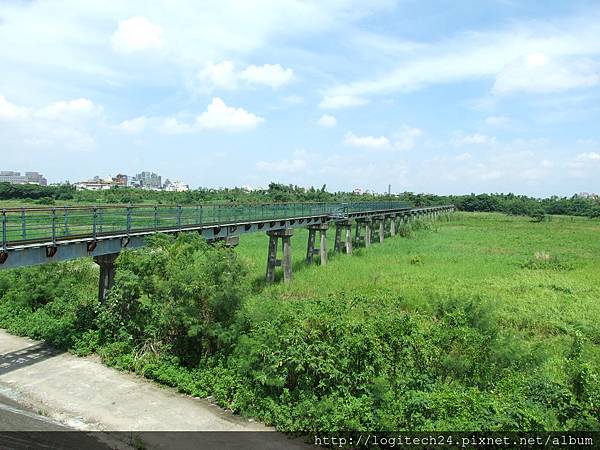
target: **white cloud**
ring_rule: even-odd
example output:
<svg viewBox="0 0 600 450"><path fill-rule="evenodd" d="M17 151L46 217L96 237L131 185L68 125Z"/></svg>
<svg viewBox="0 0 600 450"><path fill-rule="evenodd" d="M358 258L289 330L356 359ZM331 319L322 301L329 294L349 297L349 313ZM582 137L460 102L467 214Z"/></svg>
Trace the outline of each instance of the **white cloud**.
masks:
<svg viewBox="0 0 600 450"><path fill-rule="evenodd" d="M600 153L594 152L590 152L586 153L581 153L577 155L577 160L584 161L600 161Z"/></svg>
<svg viewBox="0 0 600 450"><path fill-rule="evenodd" d="M472 157L472 155L470 153L466 152L464 153L462 153L456 156L455 155L455 160L460 161L466 161L471 159Z"/></svg>
<svg viewBox="0 0 600 450"><path fill-rule="evenodd" d="M112 44L113 48L116 52L126 54L143 51L157 51L162 50L165 46L165 41L163 29L142 16L136 16L125 20L120 21L117 29L112 36Z"/></svg>
<svg viewBox="0 0 600 450"><path fill-rule="evenodd" d="M325 91L325 96L354 96L363 97L369 95L412 91L431 85L457 82L467 80L497 79L493 90L498 93L520 90L549 92L598 84L598 70L592 58L600 55L600 28L597 17L578 16L551 23L540 21L534 22L516 23L501 30L465 32L430 43L414 43L418 51L407 50L404 42L397 51L388 54L385 60L394 62L382 67L379 73L348 83L334 85ZM528 82L522 75L524 65L531 68L532 81ZM519 55L526 55L519 60Z"/></svg>
<svg viewBox="0 0 600 450"><path fill-rule="evenodd" d="M361 98L356 96L346 95L335 95L333 96L325 96L318 106L324 109L337 109L356 106L366 105L367 101Z"/></svg>
<svg viewBox="0 0 600 450"><path fill-rule="evenodd" d="M58 101L40 109L36 112L36 116L47 119L59 120L63 120L67 121L79 118L89 118L101 115L104 109L87 98L79 98L74 100L64 101Z"/></svg>
<svg viewBox="0 0 600 450"><path fill-rule="evenodd" d="M508 63L497 76L492 90L494 94L502 95L519 92L546 93L557 92L577 88L590 87L600 83L599 68L597 64L589 60L578 58L552 58L541 52L535 52L520 57Z"/></svg>
<svg viewBox="0 0 600 450"><path fill-rule="evenodd" d="M159 132L166 134L180 134L189 133L195 130L191 125L178 121L176 118L170 117L162 120L162 122L158 128Z"/></svg>
<svg viewBox="0 0 600 450"><path fill-rule="evenodd" d="M23 119L27 116L29 112L27 108L16 105L10 102L2 95L0 95L0 120L8 120Z"/></svg>
<svg viewBox="0 0 600 450"><path fill-rule="evenodd" d="M452 145L459 147L466 145L492 145L496 143L496 138L484 134L478 133L470 134L466 134L462 131L458 131L453 134L451 141Z"/></svg>
<svg viewBox="0 0 600 450"><path fill-rule="evenodd" d="M348 146L365 148L373 150L385 149L390 147L390 142L388 138L384 136L375 137L373 136L357 136L351 132L347 132L344 138L344 144Z"/></svg>
<svg viewBox="0 0 600 450"><path fill-rule="evenodd" d="M509 122L509 118L504 116L490 116L485 118L485 123L488 125L492 125L497 126L506 124Z"/></svg>
<svg viewBox="0 0 600 450"><path fill-rule="evenodd" d="M266 64L261 66L251 65L242 70L238 70L232 61L228 60L219 63L207 62L199 72L198 77L204 90L211 90L215 88L230 89L236 89L241 82L250 85L264 85L276 89L292 81L294 77L293 70L289 68L284 68L278 64Z"/></svg>
<svg viewBox="0 0 600 450"><path fill-rule="evenodd" d="M285 69L279 64L266 64L261 66L251 65L242 71L239 75L241 79L254 84L261 84L276 89L292 81L294 77L293 71L289 68Z"/></svg>
<svg viewBox="0 0 600 450"><path fill-rule="evenodd" d="M93 122L86 119L101 118L102 108L90 100L82 98L68 101L58 101L38 109L30 108L13 104L0 95L0 122L7 120L11 122L8 128L9 132L4 138L8 141L13 141L17 143L20 153L23 148L51 150L88 150L96 145L90 133L89 129Z"/></svg>
<svg viewBox="0 0 600 450"><path fill-rule="evenodd" d="M255 128L264 121L264 119L247 111L242 108L229 107L219 97L214 97L209 105L206 111L199 115L196 119L196 125L204 129L213 129L227 131L237 131L250 130Z"/></svg>
<svg viewBox="0 0 600 450"><path fill-rule="evenodd" d="M206 88L210 89L215 88L234 89L237 84L237 80L238 76L235 70L235 66L233 62L228 60L216 64L211 61L207 62L203 68L199 73L198 77Z"/></svg>
<svg viewBox="0 0 600 450"><path fill-rule="evenodd" d="M192 122L181 121L178 117L153 118L151 122L158 123L158 131L165 134L181 134L199 132L205 130L218 130L232 132L248 131L253 129L264 122L264 118L256 115L242 108L231 107L226 105L222 99L215 96L207 107L207 110L196 116Z"/></svg>
<svg viewBox="0 0 600 450"><path fill-rule="evenodd" d="M122 121L116 128L122 131L128 133L134 134L143 132L147 126L148 120L144 115L139 117Z"/></svg>
<svg viewBox="0 0 600 450"><path fill-rule="evenodd" d="M422 130L403 124L399 132L394 135L395 141L394 145L396 149L403 150L408 150L413 148L415 144L416 139L423 135Z"/></svg>
<svg viewBox="0 0 600 450"><path fill-rule="evenodd" d="M323 114L318 121L318 124L323 127L330 128L335 127L337 123L337 121L335 117L331 115L325 114Z"/></svg>

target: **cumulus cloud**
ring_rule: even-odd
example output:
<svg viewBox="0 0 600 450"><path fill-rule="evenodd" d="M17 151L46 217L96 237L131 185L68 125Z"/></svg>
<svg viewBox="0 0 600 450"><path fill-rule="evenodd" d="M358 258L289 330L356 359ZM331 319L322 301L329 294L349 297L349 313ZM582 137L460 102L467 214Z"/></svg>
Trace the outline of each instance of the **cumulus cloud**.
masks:
<svg viewBox="0 0 600 450"><path fill-rule="evenodd" d="M189 124L181 122L175 118L170 117L162 120L158 128L159 132L166 134L180 134L189 133L194 131L194 127Z"/></svg>
<svg viewBox="0 0 600 450"><path fill-rule="evenodd" d="M4 96L0 94L0 122L9 122L10 133L6 136L8 140L13 140L23 147L35 149L50 149L87 150L93 147L95 143L89 129L95 122L89 119L101 119L103 110L101 106L97 105L89 99L82 98L71 100L61 100L38 109L14 104L7 100Z"/></svg>
<svg viewBox="0 0 600 450"><path fill-rule="evenodd" d="M339 109L349 107L365 105L367 101L361 98L356 96L346 95L336 95L332 96L327 96L320 102L319 106L324 109Z"/></svg>
<svg viewBox="0 0 600 450"><path fill-rule="evenodd" d="M9 101L2 95L0 95L0 120L10 120L21 119L26 118L29 112L27 108L15 105Z"/></svg>
<svg viewBox="0 0 600 450"><path fill-rule="evenodd" d="M318 121L318 124L323 127L330 128L335 127L337 123L337 120L333 115L323 114Z"/></svg>
<svg viewBox="0 0 600 450"><path fill-rule="evenodd" d="M293 69L288 68L284 68L279 64L265 64L261 66L251 65L242 70L237 69L234 63L230 59L219 63L215 63L211 61L207 62L199 72L198 77L203 88L208 90L217 88L226 89L235 89L242 83L249 85L263 85L276 89L292 81L294 77Z"/></svg>
<svg viewBox="0 0 600 450"><path fill-rule="evenodd" d="M237 86L238 76L236 72L234 62L226 60L220 63L214 63L210 61L206 63L199 73L198 76L203 85L208 88L216 88L233 89Z"/></svg>
<svg viewBox="0 0 600 450"><path fill-rule="evenodd" d="M134 134L143 132L147 126L148 120L144 115L139 117L122 121L117 127L118 130L128 133Z"/></svg>
<svg viewBox="0 0 600 450"><path fill-rule="evenodd" d="M372 150L385 149L390 147L390 142L388 138L384 136L374 137L376 136L358 136L351 132L347 132L344 138L344 144L348 146L356 147L365 148Z"/></svg>
<svg viewBox="0 0 600 450"><path fill-rule="evenodd" d="M143 16L136 16L119 22L117 30L112 34L112 44L113 48L116 52L126 54L144 51L158 51L163 49L166 44L162 27L151 22Z"/></svg>
<svg viewBox="0 0 600 450"><path fill-rule="evenodd" d="M594 152L590 152L586 153L581 153L577 155L577 159L581 161L600 161L600 153Z"/></svg>
<svg viewBox="0 0 600 450"><path fill-rule="evenodd" d="M265 85L270 87L276 89L292 81L294 77L293 71L289 68L285 69L279 64L266 64L261 66L251 65L249 66L240 73L240 78L250 83Z"/></svg>
<svg viewBox="0 0 600 450"><path fill-rule="evenodd" d="M174 117L163 118L158 128L160 132L167 134L179 134L195 132L206 130L217 130L231 132L236 132L252 130L262 123L264 119L242 108L231 107L226 105L224 101L218 97L214 97L208 106L207 110L198 115L192 123L183 122Z"/></svg>
<svg viewBox="0 0 600 450"><path fill-rule="evenodd" d="M203 129L211 129L227 131L239 131L250 130L255 128L265 120L261 117L253 114L242 108L228 107L221 98L215 97L208 106L207 110L198 116L196 120L196 125Z"/></svg>
<svg viewBox="0 0 600 450"><path fill-rule="evenodd" d="M58 101L40 109L36 113L37 116L48 119L65 120L72 120L75 118L88 118L101 115L103 111L102 107L96 104L89 99L85 98L79 98L74 100L64 101Z"/></svg>

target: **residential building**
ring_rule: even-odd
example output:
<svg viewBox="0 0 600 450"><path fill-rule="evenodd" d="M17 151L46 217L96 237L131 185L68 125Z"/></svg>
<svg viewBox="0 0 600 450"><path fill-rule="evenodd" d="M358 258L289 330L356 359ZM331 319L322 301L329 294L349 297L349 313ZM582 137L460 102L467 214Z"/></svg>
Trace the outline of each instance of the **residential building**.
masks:
<svg viewBox="0 0 600 450"><path fill-rule="evenodd" d="M161 176L153 172L143 171L131 179L130 185L133 187L137 187L147 189L160 190L162 187L162 183Z"/></svg>
<svg viewBox="0 0 600 450"><path fill-rule="evenodd" d="M75 183L76 189L83 190L106 190L112 187L117 185L114 180L109 178L107 179L102 179L96 175L93 179L79 182Z"/></svg>
<svg viewBox="0 0 600 450"><path fill-rule="evenodd" d="M112 181L118 186L124 187L128 186L129 181L129 177L127 175L123 174L117 174L116 176L112 178Z"/></svg>
<svg viewBox="0 0 600 450"><path fill-rule="evenodd" d="M163 187L165 191L176 192L184 192L189 190L189 186L178 180L174 180L172 181L168 179L165 182Z"/></svg>
<svg viewBox="0 0 600 450"><path fill-rule="evenodd" d="M16 184L33 184L46 186L47 182L46 178L41 174L37 172L26 172L22 176L20 172L8 171L0 171L0 182L6 182Z"/></svg>

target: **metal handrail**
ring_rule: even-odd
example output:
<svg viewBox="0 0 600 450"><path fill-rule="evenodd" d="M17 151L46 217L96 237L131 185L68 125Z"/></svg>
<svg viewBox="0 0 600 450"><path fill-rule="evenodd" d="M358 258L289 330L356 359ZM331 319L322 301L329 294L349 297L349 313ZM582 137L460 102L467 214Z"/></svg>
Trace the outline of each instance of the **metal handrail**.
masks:
<svg viewBox="0 0 600 450"><path fill-rule="evenodd" d="M267 204L223 203L196 204L188 206L174 205L108 205L35 207L29 208L2 208L2 249L29 242L49 241L54 244L59 240L74 237L88 237L95 240L100 236L123 233L128 235L137 231L193 228L208 225L288 219L312 216L324 216L339 217L341 208L346 214L395 210L411 208L407 202L388 200L364 202L296 202Z"/></svg>

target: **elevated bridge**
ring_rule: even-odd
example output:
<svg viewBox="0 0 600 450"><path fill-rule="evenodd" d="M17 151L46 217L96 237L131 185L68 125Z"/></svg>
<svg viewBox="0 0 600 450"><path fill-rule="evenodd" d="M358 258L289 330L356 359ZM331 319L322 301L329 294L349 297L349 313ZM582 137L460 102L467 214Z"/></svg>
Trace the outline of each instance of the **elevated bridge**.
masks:
<svg viewBox="0 0 600 450"><path fill-rule="evenodd" d="M269 241L266 276L268 281L274 281L276 267L283 267L284 281L291 281L291 238L295 228L309 228L307 261L312 262L314 256L319 256L322 265L327 263L326 232L330 224L336 225L335 250L351 254L353 245L370 246L373 232L377 233L381 242L386 235L395 235L399 223L421 217L434 219L440 214L454 211L453 205L432 206L415 208L404 202L392 201L374 201L370 202L249 204L178 206L82 206L11 208L2 209L2 239L0 249L0 270L92 256L101 267L99 297L103 300L114 279L114 262L122 248L137 248L143 246L147 236L157 233L176 234L182 232L196 232L209 241L223 240L229 245L235 245L241 234L263 231L269 235ZM277 258L279 240L282 244L283 259ZM320 237L320 248L314 248L317 231ZM353 240L351 230L355 224L357 229Z"/></svg>

